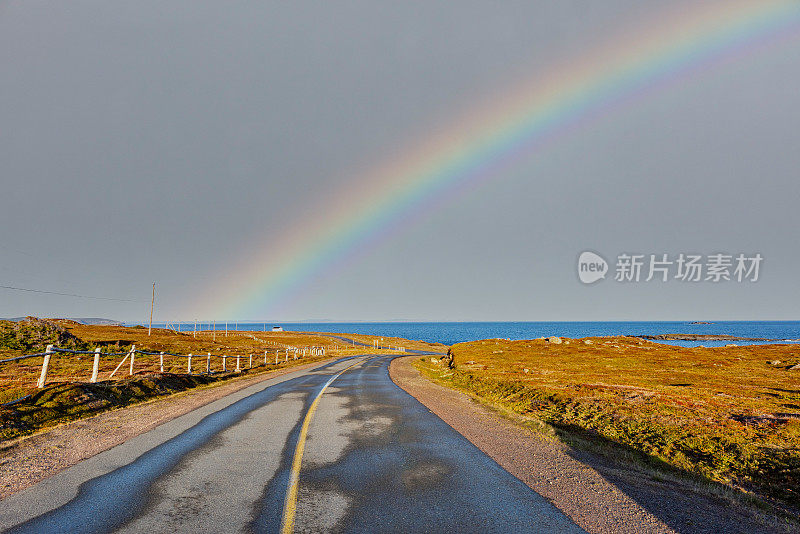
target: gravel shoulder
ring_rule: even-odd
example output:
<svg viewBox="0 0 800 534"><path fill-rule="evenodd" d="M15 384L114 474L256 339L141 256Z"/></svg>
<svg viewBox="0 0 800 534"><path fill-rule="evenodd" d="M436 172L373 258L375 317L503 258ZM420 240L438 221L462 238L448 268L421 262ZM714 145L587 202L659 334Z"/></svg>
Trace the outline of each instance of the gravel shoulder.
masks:
<svg viewBox="0 0 800 534"><path fill-rule="evenodd" d="M22 490L79 462L116 446L129 439L198 408L245 388L271 378L321 365L336 360L334 358L276 370L248 377L236 378L220 383L175 394L57 426L37 434L0 443L0 499Z"/></svg>
<svg viewBox="0 0 800 534"><path fill-rule="evenodd" d="M790 532L788 528L769 523L754 512L699 493L689 485L673 481L656 480L649 474L638 470L621 462L617 463L587 452L574 449L553 436L527 428L511 418L477 402L470 396L434 383L421 376L411 363L420 356L407 356L394 359L390 367L391 379L512 474L555 505L587 531L593 533L713 533Z"/></svg>

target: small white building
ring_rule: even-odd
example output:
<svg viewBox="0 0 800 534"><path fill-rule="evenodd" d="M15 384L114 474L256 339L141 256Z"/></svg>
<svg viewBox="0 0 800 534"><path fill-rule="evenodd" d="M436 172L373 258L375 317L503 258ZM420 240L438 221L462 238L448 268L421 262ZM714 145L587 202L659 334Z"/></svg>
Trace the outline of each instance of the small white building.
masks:
<svg viewBox="0 0 800 534"><path fill-rule="evenodd" d="M272 329L273 332L282 332L283 330L284 329L280 326L273 326Z"/></svg>

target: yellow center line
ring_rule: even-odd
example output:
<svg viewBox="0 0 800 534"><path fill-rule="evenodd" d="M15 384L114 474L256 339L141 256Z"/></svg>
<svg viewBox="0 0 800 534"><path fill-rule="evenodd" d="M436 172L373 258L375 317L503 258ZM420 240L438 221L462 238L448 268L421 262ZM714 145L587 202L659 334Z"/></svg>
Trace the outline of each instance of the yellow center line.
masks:
<svg viewBox="0 0 800 534"><path fill-rule="evenodd" d="M333 381L346 371L355 366L365 361L362 360L347 367L329 379L317 395L309 408L302 425L298 439L291 468L284 505L281 532L284 534L291 534L293 531L296 509L299 480L299 475L306 438L309 426L316 409L323 394Z"/></svg>

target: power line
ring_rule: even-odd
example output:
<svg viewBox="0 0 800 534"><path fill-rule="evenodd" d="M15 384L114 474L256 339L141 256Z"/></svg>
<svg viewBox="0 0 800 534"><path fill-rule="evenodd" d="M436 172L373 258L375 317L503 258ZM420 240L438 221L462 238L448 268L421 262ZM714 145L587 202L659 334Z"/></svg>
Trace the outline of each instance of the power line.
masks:
<svg viewBox="0 0 800 534"><path fill-rule="evenodd" d="M89 299L100 300L141 303L146 301L140 300L136 300L115 298L91 296L68 293L50 291L16 287L0 285L0 288L5 289L20 291L55 295Z"/></svg>
<svg viewBox="0 0 800 534"><path fill-rule="evenodd" d="M23 251L5 246L6 245L0 245L0 247L4 250L19 254L30 257L30 258L37 259L35 256Z"/></svg>

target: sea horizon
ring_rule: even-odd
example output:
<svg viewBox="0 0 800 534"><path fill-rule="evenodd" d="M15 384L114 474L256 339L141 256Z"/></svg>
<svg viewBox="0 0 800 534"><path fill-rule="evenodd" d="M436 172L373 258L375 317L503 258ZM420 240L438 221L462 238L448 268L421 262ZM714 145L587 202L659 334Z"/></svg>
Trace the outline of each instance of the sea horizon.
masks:
<svg viewBox="0 0 800 534"><path fill-rule="evenodd" d="M366 334L442 343L448 345L461 342L497 338L517 340L553 336L575 338L601 336L626 335L695 334L704 335L727 335L744 338L763 338L780 342L796 342L800 337L800 321L783 320L767 321L744 321L685 320L681 321L373 321L336 321L294 322L260 321L197 322L197 330L236 331L271 331L273 327L280 327L285 331L310 332L322 332L340 334ZM723 346L729 344L764 344L764 341L704 341L661 340L666 343L682 346ZM196 325L192 322L154 322L152 326L160 328L178 328L182 331L193 331Z"/></svg>

